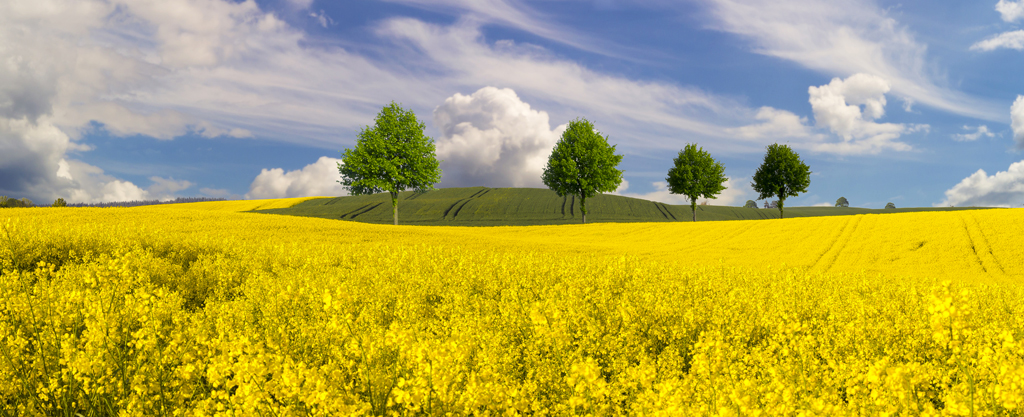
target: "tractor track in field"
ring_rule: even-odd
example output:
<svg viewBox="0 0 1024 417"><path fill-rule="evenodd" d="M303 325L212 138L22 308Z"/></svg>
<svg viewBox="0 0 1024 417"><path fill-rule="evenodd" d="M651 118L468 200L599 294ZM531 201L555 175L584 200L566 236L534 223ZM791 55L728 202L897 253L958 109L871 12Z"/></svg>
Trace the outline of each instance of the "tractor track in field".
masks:
<svg viewBox="0 0 1024 417"><path fill-rule="evenodd" d="M563 197L563 202L561 208L561 212L563 219L565 219L566 213L566 204L569 203L569 215L574 216L575 195L567 195Z"/></svg>
<svg viewBox="0 0 1024 417"><path fill-rule="evenodd" d="M818 270L825 272L832 268L839 256L863 219L863 216L853 216L846 224L829 246L818 258L808 270Z"/></svg>
<svg viewBox="0 0 1024 417"><path fill-rule="evenodd" d="M665 210L672 218L674 220L678 221L678 220L671 211L668 206L664 203L660 203Z"/></svg>
<svg viewBox="0 0 1024 417"><path fill-rule="evenodd" d="M467 199L465 199L463 203L457 208L455 210L453 214L452 215L452 219L454 220L465 206L473 199L471 198Z"/></svg>
<svg viewBox="0 0 1024 417"><path fill-rule="evenodd" d="M367 204L356 209L341 215L340 217L343 219L354 219L358 216L366 213L382 205L384 203L378 203L376 204Z"/></svg>
<svg viewBox="0 0 1024 417"><path fill-rule="evenodd" d="M455 220L455 219L466 205L473 200L481 197L492 190L488 188L486 188L476 192L468 197L456 201L445 210L442 216L442 219L449 220ZM451 219L447 218L449 214L451 214Z"/></svg>
<svg viewBox="0 0 1024 417"><path fill-rule="evenodd" d="M664 203L654 202L655 206L662 215L664 217L671 220L675 221L678 219L674 215Z"/></svg>
<svg viewBox="0 0 1024 417"><path fill-rule="evenodd" d="M974 217L969 214L964 213L959 216L965 231L972 251L979 265L984 272L999 275L1005 275L1005 270L994 255L990 245L981 228Z"/></svg>

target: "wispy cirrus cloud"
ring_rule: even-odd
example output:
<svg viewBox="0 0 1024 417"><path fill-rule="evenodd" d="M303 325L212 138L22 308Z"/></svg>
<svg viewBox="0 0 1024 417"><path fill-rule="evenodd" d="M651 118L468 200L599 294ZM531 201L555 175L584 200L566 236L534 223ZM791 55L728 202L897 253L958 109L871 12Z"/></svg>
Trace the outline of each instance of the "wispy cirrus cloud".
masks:
<svg viewBox="0 0 1024 417"><path fill-rule="evenodd" d="M605 41L600 41L553 21L543 14L517 0L384 0L390 2L403 4L427 10L446 12L477 24L494 24L516 29L559 43L590 52L619 58L632 59L629 55L621 53L623 48Z"/></svg>
<svg viewBox="0 0 1024 417"><path fill-rule="evenodd" d="M795 62L806 67L829 75L846 77L858 73L866 73L881 77L889 81L895 94L905 99L956 114L994 121L1002 121L1003 117L998 105L963 93L949 87L929 64L926 45L916 39L915 34L870 0L704 0L712 29L735 34L749 40L755 52Z"/></svg>

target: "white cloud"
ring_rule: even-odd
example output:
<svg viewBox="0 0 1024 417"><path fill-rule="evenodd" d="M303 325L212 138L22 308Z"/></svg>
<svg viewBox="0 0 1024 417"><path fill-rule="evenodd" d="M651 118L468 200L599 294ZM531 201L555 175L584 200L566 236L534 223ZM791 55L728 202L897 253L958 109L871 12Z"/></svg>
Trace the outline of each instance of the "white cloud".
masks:
<svg viewBox="0 0 1024 417"><path fill-rule="evenodd" d="M1000 0L994 8L1001 14L1002 19L1007 22L1013 22L1017 20L1024 19L1024 1Z"/></svg>
<svg viewBox="0 0 1024 417"><path fill-rule="evenodd" d="M765 106L760 108L754 117L755 120L763 121L762 123L734 128L728 130L740 138L753 139L771 138L775 139L782 138L810 138L815 136L807 125L807 118L798 116L790 112Z"/></svg>
<svg viewBox="0 0 1024 417"><path fill-rule="evenodd" d="M317 20L317 21L322 27L327 28L331 25L334 25L335 23L331 17L325 14L324 10L320 10L319 13L310 13L309 16Z"/></svg>
<svg viewBox="0 0 1024 417"><path fill-rule="evenodd" d="M655 190L647 193L633 193L627 192L629 187L628 181L624 180L612 194L675 205L686 205L690 204L689 198L683 195L670 193L667 182L661 181L651 183ZM727 206L740 205L749 199L753 199L754 195L749 186L749 178L728 178L725 184L726 188L716 198L706 199L710 204L715 205ZM699 199L698 204L706 200Z"/></svg>
<svg viewBox="0 0 1024 417"><path fill-rule="evenodd" d="M246 129L237 128L223 129L217 127L205 121L201 121L201 122L192 126L192 131L199 134L204 137L209 138L214 138L224 136L228 136L236 138L249 138L254 137L253 133Z"/></svg>
<svg viewBox="0 0 1024 417"><path fill-rule="evenodd" d="M953 139L957 141L974 141L984 136L990 138L995 136L995 134L989 131L986 125L980 125L975 128L965 125L962 129L969 131L973 129L976 131L974 133L970 133L956 134L952 135Z"/></svg>
<svg viewBox="0 0 1024 417"><path fill-rule="evenodd" d="M218 198L227 198L232 196L232 194L229 190L225 189L220 189L206 188L204 187L199 190L202 194L209 197Z"/></svg>
<svg viewBox="0 0 1024 417"><path fill-rule="evenodd" d="M1019 206L1024 203L1024 160L1010 164L1008 171L1001 171L991 176L987 175L985 171L980 169L976 172L945 192L946 200L934 206L968 206L1001 207Z"/></svg>
<svg viewBox="0 0 1024 417"><path fill-rule="evenodd" d="M569 29L565 25L550 21L542 15L514 0L409 0L384 0L417 7L436 12L453 12L462 19L471 20L476 24L497 24L525 31L537 36L587 51L624 59L622 54L614 53L611 49L625 49L611 45L607 41L599 42Z"/></svg>
<svg viewBox="0 0 1024 417"><path fill-rule="evenodd" d="M315 0L287 0L288 3L294 7L300 9L307 9L311 6L314 1Z"/></svg>
<svg viewBox="0 0 1024 417"><path fill-rule="evenodd" d="M131 182L121 180L105 174L102 169L76 160L67 160L67 180L61 189L55 190L57 195L64 197L69 203L91 203L145 200L149 199L149 193Z"/></svg>
<svg viewBox="0 0 1024 417"><path fill-rule="evenodd" d="M153 184L147 188L147 193L150 199L165 200L169 200L174 199L176 193L192 187L194 184L188 181L182 180L178 181L171 178L163 178L155 176L149 178Z"/></svg>
<svg viewBox="0 0 1024 417"><path fill-rule="evenodd" d="M613 123L628 132L638 125L673 130L672 135L665 134L666 139L678 134L679 130L717 137L726 137L724 122L731 122L736 110L746 108L737 102L693 88L664 83L636 81L595 72L570 61L562 60L535 46L519 44L509 41L499 41L492 45L486 44L479 27L464 22L448 27L435 26L414 19L399 18L389 20L380 27L378 33L397 42L409 43L420 54L405 57L425 68L437 68L446 74L436 83L460 86L458 90L475 89L482 85L500 85L514 90L522 97L530 97L533 105L540 103L549 108L559 108L565 121L583 113L592 118L602 131L609 131L605 126ZM647 147L677 147L671 140L654 140L644 144L641 138L636 145Z"/></svg>
<svg viewBox="0 0 1024 417"><path fill-rule="evenodd" d="M895 93L919 103L958 114L999 122L1000 112L996 104L969 96L945 86L944 80L935 78L927 56L927 46L915 40L915 35L870 0L835 1L831 0L707 0L712 28L746 37L753 42L755 52L792 61L825 74L847 76L859 73L875 74L889 81Z"/></svg>
<svg viewBox="0 0 1024 417"><path fill-rule="evenodd" d="M1012 105L1010 110L1011 116L1011 127L1014 134L1014 139L1018 149L1024 149L1024 95L1019 95Z"/></svg>
<svg viewBox="0 0 1024 417"><path fill-rule="evenodd" d="M341 196L349 194L339 182L340 178L338 167L340 159L322 156L315 163L310 164L299 170L285 172L282 168L263 169L250 185L250 191L244 196L248 199L283 198L318 196Z"/></svg>
<svg viewBox="0 0 1024 417"><path fill-rule="evenodd" d="M889 123L877 123L873 121L884 116L886 102L885 95L889 90L889 82L879 77L866 74L856 74L844 80L835 77L829 84L817 87L809 87L809 101L813 110L817 126L826 128L842 138L843 142L814 144L811 148L817 151L839 153L865 153L876 154L887 149L902 151L911 150L910 145L896 140L903 134L928 129L926 125L908 125Z"/></svg>
<svg viewBox="0 0 1024 417"><path fill-rule="evenodd" d="M1024 30L1013 31L1005 32L976 43L970 47L971 50L990 51L1001 48L1020 50L1024 50Z"/></svg>
<svg viewBox="0 0 1024 417"><path fill-rule="evenodd" d="M470 95L454 94L434 110L434 123L441 133L441 137L436 140L438 158L443 161L441 165L443 175L441 183L447 187L481 186L496 187L524 187L545 188L541 180L543 170L551 151L566 125L551 129L547 112L533 109L519 98L513 90L506 88L484 87Z"/></svg>

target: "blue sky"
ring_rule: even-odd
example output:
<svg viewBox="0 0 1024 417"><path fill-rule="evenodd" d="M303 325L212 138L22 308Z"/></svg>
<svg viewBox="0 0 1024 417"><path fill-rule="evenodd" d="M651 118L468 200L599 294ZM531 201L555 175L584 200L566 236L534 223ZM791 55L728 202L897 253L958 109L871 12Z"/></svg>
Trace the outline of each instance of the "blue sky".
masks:
<svg viewBox="0 0 1024 417"><path fill-rule="evenodd" d="M191 196L262 198L344 194L335 168L340 151L354 145L357 133L392 99L415 112L436 142L444 173L440 186L542 187L539 173L566 123L577 117L589 118L623 155L624 183L616 193L677 204L687 200L667 192L664 179L675 155L686 143L697 143L725 164L730 186L713 204L738 205L757 197L748 185L768 143L788 143L814 171L808 193L787 200L788 206L832 204L843 195L855 206L1024 206L1024 48L1024 5L1021 1L717 0L670 1L370 0L329 1L117 0L14 0L0 4L0 150L0 194L48 202L56 198L87 202Z"/></svg>

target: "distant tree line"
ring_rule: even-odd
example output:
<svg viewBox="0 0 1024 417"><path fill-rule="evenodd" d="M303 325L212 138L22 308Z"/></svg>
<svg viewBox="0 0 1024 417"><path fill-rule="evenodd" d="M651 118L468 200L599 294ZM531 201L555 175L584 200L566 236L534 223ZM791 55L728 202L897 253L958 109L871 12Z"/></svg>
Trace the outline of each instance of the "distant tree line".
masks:
<svg viewBox="0 0 1024 417"><path fill-rule="evenodd" d="M18 199L12 198L5 196L0 196L0 208L9 208L30 207L34 207L34 203L27 198Z"/></svg>
<svg viewBox="0 0 1024 417"><path fill-rule="evenodd" d="M102 208L111 207L130 207L152 205L202 202L221 201L225 201L225 198L193 197L180 197L173 200L138 200L117 202L85 203L68 203L62 198L56 199L50 207L98 207ZM41 207L36 205L28 198L16 199L5 196L0 196L0 208L12 208Z"/></svg>
<svg viewBox="0 0 1024 417"><path fill-rule="evenodd" d="M117 202L85 203L70 203L65 205L68 207L97 207L101 208L116 207L131 207L151 205L188 203L203 202L222 201L226 201L226 198L194 197L179 197L172 200L137 200Z"/></svg>

